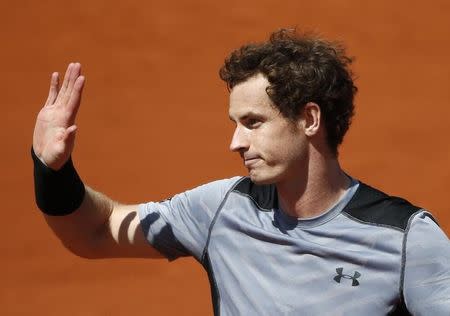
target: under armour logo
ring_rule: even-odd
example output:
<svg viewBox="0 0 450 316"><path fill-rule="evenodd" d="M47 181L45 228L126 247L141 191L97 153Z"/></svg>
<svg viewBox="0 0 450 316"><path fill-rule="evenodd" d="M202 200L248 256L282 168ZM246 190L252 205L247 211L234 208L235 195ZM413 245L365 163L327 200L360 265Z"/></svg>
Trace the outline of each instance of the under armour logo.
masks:
<svg viewBox="0 0 450 316"><path fill-rule="evenodd" d="M357 286L360 284L358 280L357 279L362 275L357 271L355 271L353 276L347 274L343 274L343 269L344 268L340 267L335 269L337 274L334 278L334 280L338 283L340 283L342 278L349 279L353 280L352 281L352 286Z"/></svg>

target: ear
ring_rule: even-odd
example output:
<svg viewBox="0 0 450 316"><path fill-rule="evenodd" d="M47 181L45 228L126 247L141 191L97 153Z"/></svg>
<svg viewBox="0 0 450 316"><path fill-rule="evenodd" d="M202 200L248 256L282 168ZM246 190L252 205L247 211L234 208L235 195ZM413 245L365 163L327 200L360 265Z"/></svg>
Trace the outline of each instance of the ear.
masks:
<svg viewBox="0 0 450 316"><path fill-rule="evenodd" d="M303 129L306 135L310 137L316 135L319 131L319 130L321 123L321 112L320 108L316 103L312 102L309 102L304 106L303 111L302 120Z"/></svg>

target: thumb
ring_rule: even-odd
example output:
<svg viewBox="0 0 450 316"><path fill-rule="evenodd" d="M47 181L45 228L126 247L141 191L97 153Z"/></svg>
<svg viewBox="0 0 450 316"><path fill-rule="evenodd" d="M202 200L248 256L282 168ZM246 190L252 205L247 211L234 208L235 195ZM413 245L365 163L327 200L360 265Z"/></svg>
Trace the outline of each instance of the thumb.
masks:
<svg viewBox="0 0 450 316"><path fill-rule="evenodd" d="M77 126L75 125L70 125L65 131L63 138L64 143L70 148L70 152L73 150L75 139L77 128Z"/></svg>
<svg viewBox="0 0 450 316"><path fill-rule="evenodd" d="M75 134L76 130L77 130L77 126L76 125L72 125L70 126L66 129L66 133L67 135L74 134Z"/></svg>

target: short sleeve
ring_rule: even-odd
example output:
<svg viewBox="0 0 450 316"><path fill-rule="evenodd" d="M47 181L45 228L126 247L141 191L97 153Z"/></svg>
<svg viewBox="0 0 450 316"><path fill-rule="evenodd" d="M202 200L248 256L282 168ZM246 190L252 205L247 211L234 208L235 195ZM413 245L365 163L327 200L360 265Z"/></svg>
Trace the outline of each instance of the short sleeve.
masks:
<svg viewBox="0 0 450 316"><path fill-rule="evenodd" d="M148 241L169 260L173 260L179 257L186 256L193 256L200 261L202 253L207 241L210 227L223 202L234 184L238 181L240 177L235 177L230 179L220 180L209 183L173 196L172 198L159 202L150 202L139 205L139 215L142 229Z"/></svg>
<svg viewBox="0 0 450 316"><path fill-rule="evenodd" d="M414 216L411 222L406 236L403 292L405 303L409 312L413 315L423 315L446 316L450 315L450 244L446 235L439 227L428 212L422 212Z"/></svg>

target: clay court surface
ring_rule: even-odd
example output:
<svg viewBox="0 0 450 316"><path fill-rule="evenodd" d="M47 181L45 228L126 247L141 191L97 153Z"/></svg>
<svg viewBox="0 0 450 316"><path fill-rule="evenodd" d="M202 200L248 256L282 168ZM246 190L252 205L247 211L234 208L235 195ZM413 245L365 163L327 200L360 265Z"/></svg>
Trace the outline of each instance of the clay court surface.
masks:
<svg viewBox="0 0 450 316"><path fill-rule="evenodd" d="M4 1L0 3L1 21L0 35L2 39L0 84L3 116L0 135L2 164L1 190L2 200L0 315L212 315L212 307L206 273L193 259L181 259L169 264L164 260L87 260L76 257L64 249L45 224L34 203L30 149L35 117L46 97L51 71L63 72L70 61L81 61L87 83L77 123L79 127L74 157L79 172L86 183L120 201L130 203L158 200L211 180L246 173L237 156L227 152L233 126L228 120L226 88L216 74L228 51L246 42L262 40L273 30L283 26L297 26L319 31L326 37L344 40L356 61L353 68L358 77L357 114L340 154L342 165L349 174L394 195L402 196L432 211L446 232L450 233L450 209L448 204L450 181L450 105L449 75L450 71L450 3L446 1L424 1L414 5L409 1L288 1L284 4L274 1L139 1L115 2L98 0L69 2L51 1Z"/></svg>

